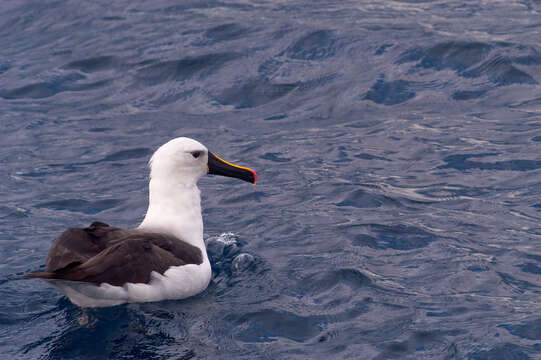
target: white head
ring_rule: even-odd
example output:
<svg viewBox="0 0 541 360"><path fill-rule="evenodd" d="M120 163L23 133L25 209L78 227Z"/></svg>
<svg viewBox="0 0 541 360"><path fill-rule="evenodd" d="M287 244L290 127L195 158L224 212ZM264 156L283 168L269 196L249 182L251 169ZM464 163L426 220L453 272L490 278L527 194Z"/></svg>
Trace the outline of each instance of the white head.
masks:
<svg viewBox="0 0 541 360"><path fill-rule="evenodd" d="M208 173L208 151L206 147L197 141L186 137L180 137L171 140L157 149L150 160L150 174L151 180L163 181L177 184L194 185L204 175Z"/></svg>
<svg viewBox="0 0 541 360"><path fill-rule="evenodd" d="M206 147L197 141L186 137L180 137L171 140L158 148L151 158L150 163L151 172L150 173L151 181L173 184L195 185L200 178L207 173L217 175L237 178L255 184L257 181L257 174L252 169L232 164L222 159L216 155L208 151Z"/></svg>

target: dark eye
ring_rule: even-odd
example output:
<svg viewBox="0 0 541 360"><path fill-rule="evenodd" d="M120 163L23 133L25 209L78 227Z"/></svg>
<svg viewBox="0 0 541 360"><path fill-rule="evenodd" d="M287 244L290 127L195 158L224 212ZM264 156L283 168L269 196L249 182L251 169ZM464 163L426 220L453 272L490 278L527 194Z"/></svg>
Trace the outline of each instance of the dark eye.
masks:
<svg viewBox="0 0 541 360"><path fill-rule="evenodd" d="M191 153L194 158L198 158L201 154L201 151L193 151L195 152L191 152Z"/></svg>

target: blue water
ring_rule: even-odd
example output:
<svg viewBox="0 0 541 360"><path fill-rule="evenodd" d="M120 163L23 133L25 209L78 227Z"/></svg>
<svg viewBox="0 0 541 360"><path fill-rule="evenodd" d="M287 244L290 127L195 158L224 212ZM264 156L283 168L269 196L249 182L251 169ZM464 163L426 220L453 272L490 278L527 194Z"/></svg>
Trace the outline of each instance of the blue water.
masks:
<svg viewBox="0 0 541 360"><path fill-rule="evenodd" d="M0 6L0 354L3 359L541 359L541 345L541 2L532 0L480 2L438 1L127 1L52 1L2 0ZM213 263L213 279L207 291L188 300L128 305L83 311L42 281L20 279L21 274L42 269L50 244L66 227L87 225L96 219L127 228L139 225L147 206L148 157L159 145L178 135L196 138L225 159L256 169L260 179L256 187L233 179L207 176L200 183L206 238Z"/></svg>

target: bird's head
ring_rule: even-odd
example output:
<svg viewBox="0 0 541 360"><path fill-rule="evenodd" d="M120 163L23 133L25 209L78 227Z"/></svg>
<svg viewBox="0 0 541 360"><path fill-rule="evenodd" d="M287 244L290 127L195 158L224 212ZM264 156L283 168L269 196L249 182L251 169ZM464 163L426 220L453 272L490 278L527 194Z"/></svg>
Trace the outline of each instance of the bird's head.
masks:
<svg viewBox="0 0 541 360"><path fill-rule="evenodd" d="M210 174L219 175L237 178L255 184L257 181L257 175L255 171L249 168L235 165L224 160L212 153L203 145L197 141L186 137L180 137L171 140L158 148L150 159L151 179L170 180L177 183L194 184L205 174Z"/></svg>

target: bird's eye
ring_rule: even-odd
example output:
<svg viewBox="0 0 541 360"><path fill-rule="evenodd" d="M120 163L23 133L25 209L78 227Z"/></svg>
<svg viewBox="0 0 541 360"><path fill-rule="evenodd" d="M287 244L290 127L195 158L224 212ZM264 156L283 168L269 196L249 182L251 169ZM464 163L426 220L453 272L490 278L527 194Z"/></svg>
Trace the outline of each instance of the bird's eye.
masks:
<svg viewBox="0 0 541 360"><path fill-rule="evenodd" d="M199 151L193 151L195 152L191 152L191 153L194 158L198 158L201 154L201 152Z"/></svg>

